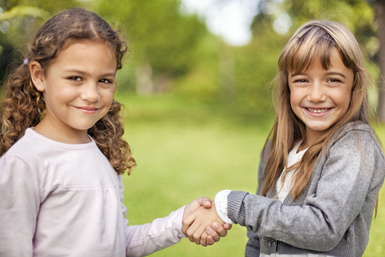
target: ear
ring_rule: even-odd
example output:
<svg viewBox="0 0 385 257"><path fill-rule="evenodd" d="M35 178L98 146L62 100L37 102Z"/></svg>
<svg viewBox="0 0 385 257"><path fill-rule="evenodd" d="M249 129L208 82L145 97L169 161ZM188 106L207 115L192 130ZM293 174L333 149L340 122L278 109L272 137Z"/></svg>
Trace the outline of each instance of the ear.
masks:
<svg viewBox="0 0 385 257"><path fill-rule="evenodd" d="M45 86L44 79L45 81L44 71L42 68L40 63L36 61L32 61L29 65L30 72L31 76L31 79L35 87L38 91L43 92L45 91Z"/></svg>

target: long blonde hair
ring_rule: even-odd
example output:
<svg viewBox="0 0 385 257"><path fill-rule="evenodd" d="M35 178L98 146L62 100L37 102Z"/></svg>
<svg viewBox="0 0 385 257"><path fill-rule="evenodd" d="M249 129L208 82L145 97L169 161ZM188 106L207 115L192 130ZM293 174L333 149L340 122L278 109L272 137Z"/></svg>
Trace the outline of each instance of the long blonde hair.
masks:
<svg viewBox="0 0 385 257"><path fill-rule="evenodd" d="M327 21L310 21L299 28L284 47L278 60L279 72L276 78L275 100L276 117L265 146L271 138L271 147L264 173L261 194L265 195L270 190L274 188L284 168L287 168L287 157L289 152L295 144L302 140L306 142L305 124L296 116L290 107L290 92L288 84L288 73L306 70L314 58L320 58L324 69L328 69L330 65L330 52L334 47L338 50L345 66L353 71L354 75L353 87L350 97L350 105L344 117L328 129L328 133L319 138L317 142L310 146L299 163L287 169L284 175L291 170L296 170L292 192L293 199L297 198L304 190L311 176L314 165L320 153L324 151L327 144L339 129L347 123L353 121L361 121L368 124L368 84L371 79L370 74L366 71L360 47L353 34L343 25L335 22Z"/></svg>
<svg viewBox="0 0 385 257"><path fill-rule="evenodd" d="M80 8L74 8L62 12L49 19L40 29L37 33L32 45L27 53L26 62L38 61L45 70L50 64L68 40L78 40L82 39L99 40L103 40L110 45L115 54L117 65L117 69L121 69L122 65L122 59L127 50L126 43L121 38L118 32L112 29L108 23L96 14ZM22 64L10 75L5 86L5 94L0 107L0 156L4 154L19 138L23 136L27 128L36 126L44 116L45 110L44 98L42 92L37 91L32 82L29 68L27 64ZM119 102L114 101L108 113L87 131L94 139L98 146L109 161L118 174L120 174L127 170L129 174L132 167L136 164L131 155L129 144L122 138L124 131L120 115L121 106Z"/></svg>

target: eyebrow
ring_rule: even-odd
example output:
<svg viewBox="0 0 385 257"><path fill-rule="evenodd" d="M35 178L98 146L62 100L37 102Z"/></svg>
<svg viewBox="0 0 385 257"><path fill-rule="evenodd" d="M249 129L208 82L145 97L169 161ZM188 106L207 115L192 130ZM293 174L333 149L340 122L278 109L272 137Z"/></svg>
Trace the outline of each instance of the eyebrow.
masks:
<svg viewBox="0 0 385 257"><path fill-rule="evenodd" d="M343 73L337 72L328 72L325 74L330 75L338 75L344 78L346 78L346 77ZM292 74L291 75L290 77L292 77L300 75L306 75L306 73L301 72Z"/></svg>
<svg viewBox="0 0 385 257"><path fill-rule="evenodd" d="M69 69L65 70L65 72L70 73L75 73L83 75L90 75L88 74L90 73L86 72L80 70L74 69ZM108 72L104 74L103 73L101 77L107 77L111 76L114 77L116 76L116 72Z"/></svg>

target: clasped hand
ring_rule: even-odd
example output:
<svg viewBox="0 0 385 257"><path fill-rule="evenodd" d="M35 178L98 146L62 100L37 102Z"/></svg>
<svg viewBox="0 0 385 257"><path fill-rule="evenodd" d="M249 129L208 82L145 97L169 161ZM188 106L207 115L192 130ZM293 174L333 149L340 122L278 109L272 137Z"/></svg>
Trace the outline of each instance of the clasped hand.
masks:
<svg viewBox="0 0 385 257"><path fill-rule="evenodd" d="M182 232L188 237L190 241L203 246L211 245L220 240L220 237L223 237L227 235L227 230L231 229L232 225L225 223L221 220L217 214L215 207L214 202L208 198L204 197L200 197L195 200L186 206L183 217L182 226Z"/></svg>

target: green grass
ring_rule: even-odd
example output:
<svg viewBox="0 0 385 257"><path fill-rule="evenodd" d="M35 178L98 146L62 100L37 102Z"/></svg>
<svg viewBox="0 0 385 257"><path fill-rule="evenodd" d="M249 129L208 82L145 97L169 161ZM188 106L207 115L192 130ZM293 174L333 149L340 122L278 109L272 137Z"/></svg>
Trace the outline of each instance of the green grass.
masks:
<svg viewBox="0 0 385 257"><path fill-rule="evenodd" d="M251 115L237 115L228 108L208 108L201 104L194 103L168 96L148 97L131 96L120 93L117 98L126 105L126 127L125 136L131 146L138 165L129 176L123 176L125 187L125 203L128 209L128 218L131 224L141 224L149 222L156 218L166 216L172 211L200 196L214 197L217 192L222 189L241 190L254 193L257 186L257 173L259 162L259 154L271 125L271 120L265 118L261 119ZM153 254L150 256L244 256L245 245L247 240L245 227L234 225L227 237L221 239L220 243L207 247L197 246L184 239L178 244ZM377 218L373 222L369 245L364 256L385 256L385 246L380 242L385 242L385 192L382 188L380 206ZM385 143L385 128L379 126L377 130Z"/></svg>

